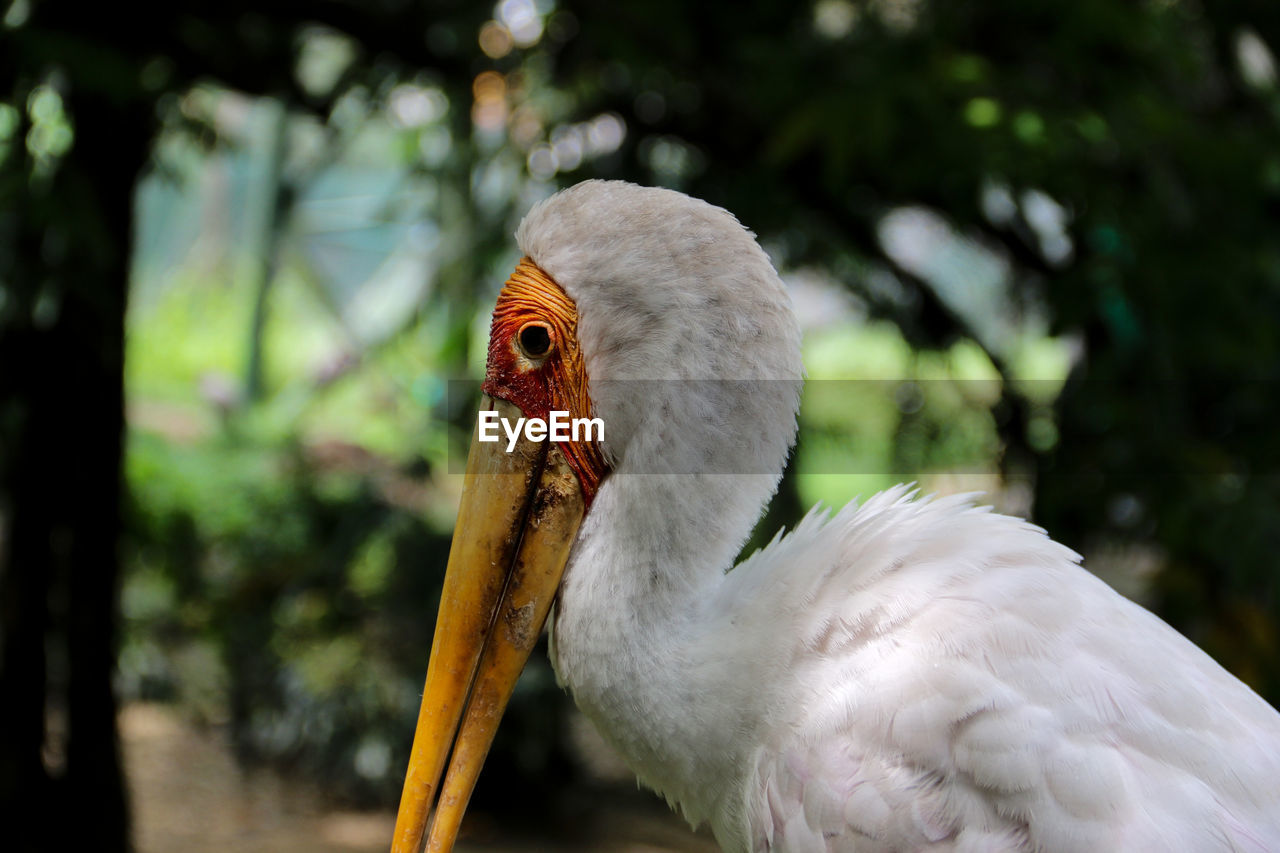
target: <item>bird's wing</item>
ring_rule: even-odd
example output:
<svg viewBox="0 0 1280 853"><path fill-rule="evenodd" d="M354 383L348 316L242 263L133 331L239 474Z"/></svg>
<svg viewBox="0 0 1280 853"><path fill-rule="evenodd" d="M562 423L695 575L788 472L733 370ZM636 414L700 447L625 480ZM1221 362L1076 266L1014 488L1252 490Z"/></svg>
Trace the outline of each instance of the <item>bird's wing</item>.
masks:
<svg viewBox="0 0 1280 853"><path fill-rule="evenodd" d="M965 499L919 501L897 489L828 520L813 518L738 569L738 601L769 609L753 616L771 619L786 676L761 724L753 776L743 794L756 848L797 851L905 849L1070 850L1127 849L1280 850L1280 714L1180 635L1079 567L1077 556L1027 523L975 508ZM790 571L768 571L769 564L786 563Z"/></svg>

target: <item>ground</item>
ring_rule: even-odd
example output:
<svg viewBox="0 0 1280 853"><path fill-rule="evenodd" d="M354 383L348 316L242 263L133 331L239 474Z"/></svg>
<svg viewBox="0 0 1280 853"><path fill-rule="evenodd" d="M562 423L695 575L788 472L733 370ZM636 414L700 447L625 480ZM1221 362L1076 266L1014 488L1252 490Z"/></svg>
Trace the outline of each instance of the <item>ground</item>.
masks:
<svg viewBox="0 0 1280 853"><path fill-rule="evenodd" d="M308 785L267 770L240 769L218 730L199 727L186 721L177 709L165 705L139 703L126 706L119 720L132 804L137 853L223 853L228 850L250 853L386 853L395 821L392 811L351 811L327 807L323 797ZM718 849L706 834L695 834L657 800L639 792L602 791L581 825L561 834L574 840L520 838L481 814L469 815L458 853L533 853L537 851L566 851L570 853L713 853Z"/></svg>

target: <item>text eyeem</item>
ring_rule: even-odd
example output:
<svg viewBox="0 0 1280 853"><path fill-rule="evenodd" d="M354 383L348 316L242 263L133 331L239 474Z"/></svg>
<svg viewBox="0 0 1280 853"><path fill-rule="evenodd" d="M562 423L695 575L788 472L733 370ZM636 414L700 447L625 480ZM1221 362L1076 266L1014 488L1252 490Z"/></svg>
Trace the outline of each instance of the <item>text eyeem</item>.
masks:
<svg viewBox="0 0 1280 853"><path fill-rule="evenodd" d="M507 437L506 453L512 452L518 441L522 430L526 439L536 442L547 440L557 442L604 441L604 424L601 418L571 418L569 411L553 410L548 413L548 419L519 417L513 425L509 419L501 417L497 411L479 411L478 438L480 442L498 442L501 438L499 430Z"/></svg>

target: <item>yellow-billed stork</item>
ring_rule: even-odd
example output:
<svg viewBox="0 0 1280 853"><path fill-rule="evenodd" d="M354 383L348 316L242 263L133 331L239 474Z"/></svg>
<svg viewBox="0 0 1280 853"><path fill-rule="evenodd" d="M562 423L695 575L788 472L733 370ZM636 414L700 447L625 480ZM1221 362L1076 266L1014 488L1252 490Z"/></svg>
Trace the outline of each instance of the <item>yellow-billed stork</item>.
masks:
<svg viewBox="0 0 1280 853"><path fill-rule="evenodd" d="M785 287L754 238L730 213L677 192L590 180L537 204L517 230L524 257L500 293L493 317L483 406L513 421L560 411L604 421L604 440L472 442L422 706L393 842L394 853L417 853L434 802L428 850L449 850L500 716L552 605L552 664L578 704L641 779L732 851L1280 851L1280 714L1176 631L1081 568L1078 556L1023 520L995 514L963 498L921 499L900 486L832 515L818 511L734 569L731 562L775 488L794 437L801 376L800 335Z"/></svg>

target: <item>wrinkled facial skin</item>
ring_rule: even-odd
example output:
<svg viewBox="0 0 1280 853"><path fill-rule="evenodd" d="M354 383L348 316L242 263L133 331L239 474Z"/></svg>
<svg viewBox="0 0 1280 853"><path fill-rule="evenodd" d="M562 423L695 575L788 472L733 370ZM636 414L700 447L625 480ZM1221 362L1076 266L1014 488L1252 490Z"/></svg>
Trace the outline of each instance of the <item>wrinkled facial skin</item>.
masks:
<svg viewBox="0 0 1280 853"><path fill-rule="evenodd" d="M570 418L592 418L587 375L577 336L578 317L574 301L544 272L527 257L522 259L503 287L493 313L484 394L516 404L526 418L548 418L551 411L567 411ZM591 441L561 443L567 461L579 479L588 507L607 469L597 442Z"/></svg>

